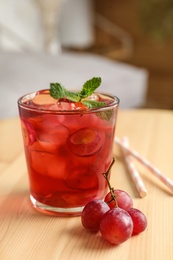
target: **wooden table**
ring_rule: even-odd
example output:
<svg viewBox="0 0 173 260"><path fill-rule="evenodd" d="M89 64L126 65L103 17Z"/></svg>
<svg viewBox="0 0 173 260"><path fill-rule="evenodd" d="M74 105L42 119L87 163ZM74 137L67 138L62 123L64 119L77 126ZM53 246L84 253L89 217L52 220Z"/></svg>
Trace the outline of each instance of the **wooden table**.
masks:
<svg viewBox="0 0 173 260"><path fill-rule="evenodd" d="M148 170L136 161L134 160L135 165L140 173L148 192L146 197L140 198L129 176L121 155L120 157L119 148L115 145L116 162L112 169L111 182L113 187L122 189L128 192L132 197L134 202L134 206L144 212L148 220L148 227L144 232L136 236L134 236L124 243L118 246L113 246L108 243L98 234L91 234L82 228L80 217L74 217L68 218L47 216L40 213L33 209L29 201L29 195L27 175L20 128L19 119L16 118L0 121L0 260L20 260L31 259L38 260L71 259L80 260L85 259L94 260L98 259L147 260L169 260L173 259L173 196L169 189ZM145 110L128 110L119 112L116 134L119 138L125 135L129 137L131 147L136 150L156 166L168 177L173 179L173 111Z"/></svg>

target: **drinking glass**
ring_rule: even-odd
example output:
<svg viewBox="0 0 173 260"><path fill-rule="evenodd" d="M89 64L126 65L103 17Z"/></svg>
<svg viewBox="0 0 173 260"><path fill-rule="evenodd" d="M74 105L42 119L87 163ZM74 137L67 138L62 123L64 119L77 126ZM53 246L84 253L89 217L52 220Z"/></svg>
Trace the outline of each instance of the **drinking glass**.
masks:
<svg viewBox="0 0 173 260"><path fill-rule="evenodd" d="M108 169L112 161L113 157L112 153L117 115L119 104L119 99L109 94L101 93L94 93L95 97L99 96L102 101L106 102L107 106L103 107L88 109L84 109L75 103L77 109L73 109L72 103L66 102L61 102L61 109L57 105L47 104L50 102L45 102L45 104L33 104L33 100L38 93L48 93L48 90L43 90L39 92L35 92L22 96L18 101L19 112L23 137L24 148L25 152L29 179L30 191L30 198L33 205L36 209L45 213L60 215L80 215L83 208L88 202L94 199L103 199L107 191L107 183L103 175Z"/></svg>

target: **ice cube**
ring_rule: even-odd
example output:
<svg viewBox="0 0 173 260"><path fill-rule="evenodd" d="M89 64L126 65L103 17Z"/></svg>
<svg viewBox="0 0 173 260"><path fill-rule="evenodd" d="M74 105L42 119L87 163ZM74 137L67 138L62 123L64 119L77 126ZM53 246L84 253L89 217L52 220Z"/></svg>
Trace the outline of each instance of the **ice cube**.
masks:
<svg viewBox="0 0 173 260"><path fill-rule="evenodd" d="M58 101L51 96L50 95L49 93L44 93L46 94L38 94L34 97L33 102L35 105L43 106L46 105L51 105L56 103Z"/></svg>

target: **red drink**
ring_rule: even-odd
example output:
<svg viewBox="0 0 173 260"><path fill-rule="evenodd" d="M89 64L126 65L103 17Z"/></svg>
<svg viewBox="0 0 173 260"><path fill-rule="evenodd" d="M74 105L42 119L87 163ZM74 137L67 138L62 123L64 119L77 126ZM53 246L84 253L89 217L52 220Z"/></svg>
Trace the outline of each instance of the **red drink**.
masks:
<svg viewBox="0 0 173 260"><path fill-rule="evenodd" d="M91 97L106 103L105 107L89 109L79 102L72 102L66 99L55 100L49 96L49 90L43 90L36 93L28 94L18 100L26 158L28 170L30 187L30 195L33 205L38 209L47 212L76 215L80 213L84 205L91 200L97 198L104 198L107 188L107 184L105 179L102 175L108 168L112 160L112 151L114 136L117 113L119 101L118 98L109 95L97 94Z"/></svg>

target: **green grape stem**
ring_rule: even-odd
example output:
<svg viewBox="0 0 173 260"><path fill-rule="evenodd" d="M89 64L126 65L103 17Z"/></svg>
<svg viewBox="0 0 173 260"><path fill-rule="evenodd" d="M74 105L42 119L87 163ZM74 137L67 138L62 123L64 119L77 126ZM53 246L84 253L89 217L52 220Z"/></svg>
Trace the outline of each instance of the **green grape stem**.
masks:
<svg viewBox="0 0 173 260"><path fill-rule="evenodd" d="M117 204L116 196L114 192L114 188L112 187L111 186L109 179L109 175L111 168L115 162L115 158L113 157L112 161L108 169L105 173L102 174L106 180L108 185L108 187L111 193L111 197L112 197L110 201L106 203L108 204L112 201L114 200L116 204L116 207L118 207L118 202Z"/></svg>

